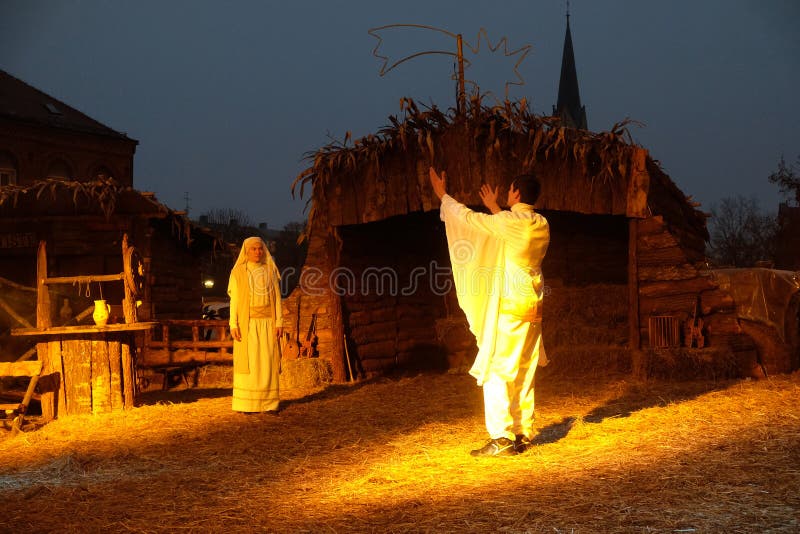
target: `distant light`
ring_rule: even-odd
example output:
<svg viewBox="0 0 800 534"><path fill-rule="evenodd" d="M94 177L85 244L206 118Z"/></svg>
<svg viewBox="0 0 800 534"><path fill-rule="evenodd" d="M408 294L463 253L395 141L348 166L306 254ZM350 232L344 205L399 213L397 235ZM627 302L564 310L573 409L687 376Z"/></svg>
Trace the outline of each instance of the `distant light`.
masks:
<svg viewBox="0 0 800 534"><path fill-rule="evenodd" d="M204 280L203 284L205 288L210 289L214 287L214 280L212 279L208 279Z"/></svg>

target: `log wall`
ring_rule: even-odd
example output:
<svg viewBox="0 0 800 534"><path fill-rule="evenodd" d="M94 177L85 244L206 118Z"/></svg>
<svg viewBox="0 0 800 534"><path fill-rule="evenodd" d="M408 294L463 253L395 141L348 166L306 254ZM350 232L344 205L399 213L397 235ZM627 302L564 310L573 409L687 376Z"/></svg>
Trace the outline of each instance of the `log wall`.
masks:
<svg viewBox="0 0 800 534"><path fill-rule="evenodd" d="M639 321L641 344L650 359L658 357L649 345L649 317L654 316L671 316L679 320L681 336L680 346L689 347L683 328L696 311L703 321L704 347L699 351L712 360L704 364L717 376L733 376L745 369L748 375L757 358L755 346L751 338L744 333L737 318L733 299L730 294L722 290L702 264L692 263L698 258L704 258L704 253L700 246L703 239L669 225L663 216L658 215L637 221L637 260ZM640 362L639 366L646 372L659 368L670 369L670 374L683 367L684 373L699 369L696 364L685 365L680 361L671 361L661 367L650 362ZM704 358L677 347L670 358Z"/></svg>
<svg viewBox="0 0 800 534"><path fill-rule="evenodd" d="M201 262L198 255L189 248L177 245L184 237L175 234L179 231L172 227L168 221L152 221L153 228L148 239L146 248L142 251L145 263L149 265L149 288L150 294L148 300L152 306L152 317L159 319L199 319L202 315L202 283Z"/></svg>
<svg viewBox="0 0 800 534"><path fill-rule="evenodd" d="M342 246L339 271L347 280L347 286L341 297L344 331L351 343L348 348L359 370L368 375L395 369L447 368L446 356L437 340L436 320L447 315L445 303L452 282L443 227L436 212L391 218L377 223L341 228Z"/></svg>

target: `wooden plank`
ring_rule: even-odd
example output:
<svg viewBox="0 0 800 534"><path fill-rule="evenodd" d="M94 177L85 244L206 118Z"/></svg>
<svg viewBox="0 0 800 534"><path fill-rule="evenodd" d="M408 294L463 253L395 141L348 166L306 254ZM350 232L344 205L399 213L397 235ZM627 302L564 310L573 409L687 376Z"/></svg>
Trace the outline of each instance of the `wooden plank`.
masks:
<svg viewBox="0 0 800 534"><path fill-rule="evenodd" d="M138 363L139 367L158 367L174 365L200 365L210 363L232 363L232 354L229 352L218 352L198 350L182 350L178 351L162 350L149 350L145 352L145 357Z"/></svg>
<svg viewBox="0 0 800 534"><path fill-rule="evenodd" d="M62 345L63 377L62 382L65 392L65 402L63 406L59 406L59 411L58 415L91 413L91 389L90 385L91 375L91 342L84 340L63 340Z"/></svg>
<svg viewBox="0 0 800 534"><path fill-rule="evenodd" d="M37 360L32 361L14 362L0 362L0 376L8 376L19 377L39 375L42 369L42 362Z"/></svg>
<svg viewBox="0 0 800 534"><path fill-rule="evenodd" d="M108 343L108 354L110 378L110 407L111 411L115 411L122 410L124 406L122 379L121 358L121 345L119 341L111 340Z"/></svg>
<svg viewBox="0 0 800 534"><path fill-rule="evenodd" d="M93 414L111 412L111 373L109 361L109 354L108 345L105 340L100 340L94 339L89 342L91 347L91 363L90 361L91 375L90 385L91 391L91 410Z"/></svg>
<svg viewBox="0 0 800 534"><path fill-rule="evenodd" d="M123 404L125 409L129 409L134 407L136 394L135 385L136 384L134 363L131 352L130 342L121 342L121 360L123 391Z"/></svg>
<svg viewBox="0 0 800 534"><path fill-rule="evenodd" d="M151 341L147 344L147 348L162 348L185 349L232 348L233 344L233 340L211 341L196 341L180 340L176 341L168 340L167 342L161 341Z"/></svg>
<svg viewBox="0 0 800 534"><path fill-rule="evenodd" d="M688 263L676 265L670 265L638 266L638 277L640 281L678 280L683 280L697 277L699 273L698 269Z"/></svg>
<svg viewBox="0 0 800 534"><path fill-rule="evenodd" d="M699 276L697 277L688 279L644 282L640 283L639 290L640 295L647 297L653 297L666 296L678 294L693 293L698 294L702 291L714 289L719 285L709 277L703 277Z"/></svg>
<svg viewBox="0 0 800 534"><path fill-rule="evenodd" d="M663 217L659 215L656 215L640 220L638 228L638 235L640 236L656 233L661 233L664 229L664 222Z"/></svg>
<svg viewBox="0 0 800 534"><path fill-rule="evenodd" d="M44 377L40 384L40 398L43 420L48 421L52 420L55 416L56 408L56 404L58 400L58 390L63 388L61 382L60 349L57 356L56 356L50 347L51 343L40 342L36 345L38 358L43 362L42 374ZM54 365L55 358L58 358L58 366Z"/></svg>
<svg viewBox="0 0 800 534"><path fill-rule="evenodd" d="M0 308L1 308L18 323L28 328L33 328L33 325L23 317L16 312L4 299L0 298Z"/></svg>
<svg viewBox="0 0 800 534"><path fill-rule="evenodd" d="M638 237L639 242L638 245L641 250L648 250L668 248L670 247L679 246L678 242L672 234L665 230L659 233L654 233Z"/></svg>
<svg viewBox="0 0 800 534"><path fill-rule="evenodd" d="M208 328L219 327L219 326L226 327L230 324L228 320L212 320L190 319L167 319L158 321L163 325L172 326L172 325L181 326L196 326Z"/></svg>
<svg viewBox="0 0 800 534"><path fill-rule="evenodd" d="M683 294L654 297L649 297L641 296L639 304L640 308L640 313L642 318L652 315L680 315L682 319L687 316L696 304L697 293L687 293Z"/></svg>
<svg viewBox="0 0 800 534"><path fill-rule="evenodd" d="M639 265L663 265L668 264L677 265L687 263L687 259L685 253L677 246L651 250L640 250L638 255L639 259Z"/></svg>
<svg viewBox="0 0 800 534"><path fill-rule="evenodd" d="M104 326L90 325L68 326L60 326L44 328L26 329L12 329L11 334L15 336L55 336L62 337L67 334L95 334L125 332L144 330L148 330L160 324L156 322L138 322L130 324L109 324Z"/></svg>

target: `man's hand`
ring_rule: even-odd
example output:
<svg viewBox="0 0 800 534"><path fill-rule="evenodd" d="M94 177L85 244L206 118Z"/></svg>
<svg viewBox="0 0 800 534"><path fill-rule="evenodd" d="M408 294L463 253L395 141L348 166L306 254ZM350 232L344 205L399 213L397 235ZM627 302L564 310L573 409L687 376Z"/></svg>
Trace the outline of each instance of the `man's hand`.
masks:
<svg viewBox="0 0 800 534"><path fill-rule="evenodd" d="M241 332L239 328L237 327L232 327L230 328L231 336L235 341L240 342L242 339Z"/></svg>
<svg viewBox="0 0 800 534"><path fill-rule="evenodd" d="M479 194L483 203L491 212L493 214L500 212L501 210L497 202L498 192L498 186L493 189L487 184L483 184L480 190Z"/></svg>
<svg viewBox="0 0 800 534"><path fill-rule="evenodd" d="M283 334L283 328L282 326L278 326L277 328L276 326L276 337L280 339Z"/></svg>
<svg viewBox="0 0 800 534"><path fill-rule="evenodd" d="M429 167L429 174L432 187L434 192L440 200L446 193L446 174L443 170L441 173L441 176L437 173L433 167Z"/></svg>

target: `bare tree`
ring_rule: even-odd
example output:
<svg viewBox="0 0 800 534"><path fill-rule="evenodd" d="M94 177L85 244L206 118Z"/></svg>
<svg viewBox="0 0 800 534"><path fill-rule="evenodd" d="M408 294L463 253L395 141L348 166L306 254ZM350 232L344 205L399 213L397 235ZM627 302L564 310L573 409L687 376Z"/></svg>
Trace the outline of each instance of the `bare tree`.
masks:
<svg viewBox="0 0 800 534"><path fill-rule="evenodd" d="M770 261L774 258L775 240L777 229L777 221L775 216L762 213L755 198L746 198L742 196L723 198L719 206L713 205L711 209L710 240L710 257L718 266L753 267L757 261Z"/></svg>
<svg viewBox="0 0 800 534"><path fill-rule="evenodd" d="M281 231L276 243L275 260L282 272L281 286L285 296L297 285L302 267L305 261L308 243L307 240L298 244L299 237L302 233L306 223L303 221L294 221L286 224Z"/></svg>
<svg viewBox="0 0 800 534"><path fill-rule="evenodd" d="M796 165L787 164L782 154L777 170L768 176L768 180L772 183L778 184L781 193L788 197L793 196L798 206L800 206L800 155L797 159Z"/></svg>
<svg viewBox="0 0 800 534"><path fill-rule="evenodd" d="M201 215L201 218L205 218L207 223L213 226L217 226L221 227L228 226L234 226L247 227L252 226L251 220L247 214L241 210L229 208L219 209L213 209Z"/></svg>

